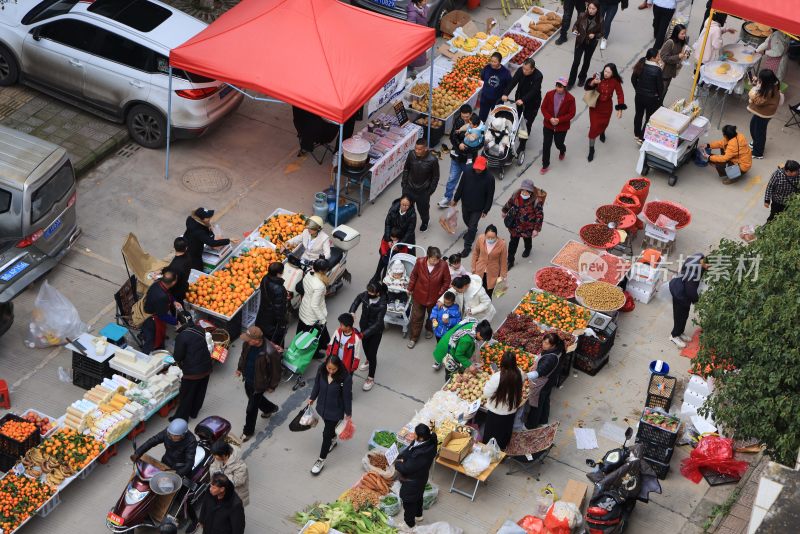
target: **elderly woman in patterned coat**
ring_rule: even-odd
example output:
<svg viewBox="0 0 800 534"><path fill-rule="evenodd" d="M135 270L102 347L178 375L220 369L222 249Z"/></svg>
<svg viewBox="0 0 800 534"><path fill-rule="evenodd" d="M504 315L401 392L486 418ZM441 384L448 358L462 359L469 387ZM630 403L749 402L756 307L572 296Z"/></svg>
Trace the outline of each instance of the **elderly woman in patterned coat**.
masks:
<svg viewBox="0 0 800 534"><path fill-rule="evenodd" d="M533 180L525 179L522 183L520 189L513 194L502 209L505 225L509 229L511 237L508 246L508 269L513 268L516 252L521 238L524 243L524 249L521 257L526 258L530 256L532 247L532 238L536 237L541 230L543 221L543 205L541 199L537 198Z"/></svg>
<svg viewBox="0 0 800 534"><path fill-rule="evenodd" d="M595 140L598 136L602 143L606 141L605 132L610 122L612 112L613 96L616 92L617 104L614 108L617 112L617 117L622 119L622 111L628 108L625 104L621 78L615 64L610 63L605 66L601 72L587 81L584 88L588 91L595 90L599 93L594 107L589 107L590 128L588 136L590 146L588 158L590 162L594 159L595 149Z"/></svg>

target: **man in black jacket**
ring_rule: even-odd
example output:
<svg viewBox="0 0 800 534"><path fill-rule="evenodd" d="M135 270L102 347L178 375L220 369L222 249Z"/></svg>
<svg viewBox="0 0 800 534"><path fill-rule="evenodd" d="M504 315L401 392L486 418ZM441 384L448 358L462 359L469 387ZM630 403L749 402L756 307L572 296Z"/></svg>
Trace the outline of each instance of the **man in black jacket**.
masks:
<svg viewBox="0 0 800 534"><path fill-rule="evenodd" d="M502 98L504 102L509 100L509 96L516 85L515 103L518 111L521 111L526 122L526 133L520 133L520 140L518 149L519 153L523 152L531 132L531 128L540 106L542 98L541 87L543 77L542 72L536 69L535 62L532 58L528 58L523 63L520 69L518 69L509 83Z"/></svg>
<svg viewBox="0 0 800 534"><path fill-rule="evenodd" d="M465 258L469 256L476 235L479 221L487 215L493 202L495 185L493 176L486 171L487 161L483 156L478 156L475 160L471 169L467 169L459 184L451 205L454 206L463 199L462 206L462 217L467 229L464 236L464 248L460 255Z"/></svg>
<svg viewBox="0 0 800 534"><path fill-rule="evenodd" d="M262 332L258 326L250 326L242 336L244 341L235 376L243 379L248 402L246 410L246 418L241 441L245 442L252 438L255 430L256 415L260 409L264 418L271 416L280 408L265 397L265 393L274 391L280 381L281 375L281 348L269 341L265 340Z"/></svg>
<svg viewBox="0 0 800 534"><path fill-rule="evenodd" d="M188 243L184 237L176 237L173 244L175 254L171 262L167 267L176 273L176 283L171 290L171 293L177 302L182 303L184 302L189 285L188 281L192 267L190 258L187 253Z"/></svg>
<svg viewBox="0 0 800 534"><path fill-rule="evenodd" d="M409 152L405 164L402 175L402 195L410 198L415 204L421 220L420 231L423 232L427 230L429 222L430 198L438 185L439 175L439 161L427 148L425 140L418 138L414 150Z"/></svg>
<svg viewBox="0 0 800 534"><path fill-rule="evenodd" d="M459 114L455 119L449 136L452 148L450 152L451 162L448 179L442 199L438 203L439 208L447 208L452 200L456 188L463 173L467 169L468 163L478 154L478 148L473 148L468 146L463 142L465 131L459 131L464 125L468 123L473 111L472 106L468 104L463 104L459 110Z"/></svg>
<svg viewBox="0 0 800 534"><path fill-rule="evenodd" d="M141 335L143 339L142 351L147 355L154 350L163 349L167 324L176 325L177 321L175 314L175 303L171 291L177 280L177 274L168 267L162 271L162 277L148 288L143 304L143 311L148 316L141 326Z"/></svg>
<svg viewBox="0 0 800 534"><path fill-rule="evenodd" d="M199 523L205 534L244 534L246 521L243 504L236 492L233 482L223 473L219 472L212 475L208 493L203 497ZM186 530L187 534L195 532L197 527L193 526L195 530Z"/></svg>
<svg viewBox="0 0 800 534"><path fill-rule="evenodd" d="M359 294L350 306L349 313L354 315L361 305L362 311L359 323L359 328L362 334L362 346L367 361L360 366L359 370L368 370L368 378L362 387L363 391L370 391L374 386L374 379L377 361L377 355L383 332L385 328L384 319L387 309L386 297L381 289L379 280L368 282L366 291Z"/></svg>
<svg viewBox="0 0 800 534"><path fill-rule="evenodd" d="M673 314L674 324L669 339L680 348L686 348L686 343L692 339L684 334L685 328L692 304L698 303L699 297L698 290L703 273L709 266L703 254L697 253L688 257L685 261L678 276L669 281L669 289L673 299Z"/></svg>
<svg viewBox="0 0 800 534"><path fill-rule="evenodd" d="M166 450L160 461L173 469L180 477L187 477L192 473L196 452L197 442L195 436L189 431L187 421L180 419L174 419L167 428L148 439L144 444L137 448L130 459L135 462L151 449L162 444Z"/></svg>
<svg viewBox="0 0 800 534"><path fill-rule="evenodd" d="M206 341L205 332L202 328L192 323L188 323L179 329L175 342L173 357L183 373L181 380L179 395L179 403L175 413L171 419L183 419L187 421L198 416L203 404L212 367L211 358Z"/></svg>
<svg viewBox="0 0 800 534"><path fill-rule="evenodd" d="M262 331L266 339L282 347L287 329L287 312L288 296L282 276L284 271L284 265L280 262L274 262L269 265L267 274L262 279L260 285L260 303L255 323Z"/></svg>
<svg viewBox="0 0 800 534"><path fill-rule="evenodd" d="M186 228L183 237L187 240L188 254L191 261L191 268L203 272L203 262L202 257L204 246L214 247L218 247L238 242L238 240L226 239L216 239L213 231L211 228L211 220L214 214L214 210L210 210L200 207L195 210L186 220Z"/></svg>
<svg viewBox="0 0 800 534"><path fill-rule="evenodd" d="M404 520L407 526L412 528L423 519L423 497L430 470L437 453L437 436L430 431L429 427L423 424L418 424L415 429L416 438L413 444L403 451L396 460L395 467L400 476L401 486L399 495L402 501L404 510Z"/></svg>

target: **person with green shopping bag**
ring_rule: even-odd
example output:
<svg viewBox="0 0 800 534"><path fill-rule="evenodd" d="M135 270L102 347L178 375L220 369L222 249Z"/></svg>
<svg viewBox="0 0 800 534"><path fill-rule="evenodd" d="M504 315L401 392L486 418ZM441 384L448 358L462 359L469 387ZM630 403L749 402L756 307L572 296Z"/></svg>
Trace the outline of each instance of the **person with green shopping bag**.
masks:
<svg viewBox="0 0 800 534"><path fill-rule="evenodd" d="M472 357L475 351L477 341L490 341L492 334L492 328L488 320L477 321L470 317L461 321L447 332L438 342L433 354L435 362L445 367L445 381L449 381L452 374L463 371L472 365Z"/></svg>

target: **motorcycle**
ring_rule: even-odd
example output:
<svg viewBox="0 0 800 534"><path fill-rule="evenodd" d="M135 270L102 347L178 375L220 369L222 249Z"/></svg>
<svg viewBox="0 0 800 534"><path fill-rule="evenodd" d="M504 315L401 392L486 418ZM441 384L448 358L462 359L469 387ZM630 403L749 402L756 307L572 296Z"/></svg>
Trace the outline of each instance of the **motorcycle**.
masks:
<svg viewBox="0 0 800 534"><path fill-rule="evenodd" d="M585 518L586 530L587 534L621 534L627 526L637 500L647 503L651 492L661 493L661 486L654 471L642 456L642 444L636 444L628 448L627 443L633 435L633 429L628 427L625 433L625 441L621 448L609 450L599 463L587 458L587 465L595 469L586 475L594 484L594 491Z"/></svg>
<svg viewBox="0 0 800 534"><path fill-rule="evenodd" d="M190 475L183 479L166 466L145 454L134 463L134 473L125 490L106 517L106 527L116 534L134 531L138 527L157 528L167 530L169 525L178 525L188 518L187 511L189 506L194 506L206 491L210 483L209 469L212 462L211 445L215 442L226 437L232 428L230 422L219 416L210 416L199 422L195 428L195 434L198 439L194 466ZM163 507L162 496L173 495L165 512L160 519L151 517Z"/></svg>
<svg viewBox="0 0 800 534"><path fill-rule="evenodd" d="M348 252L360 242L360 232L346 225L338 225L331 234L332 242L330 258L327 258L328 264L328 269L326 273L329 283L326 293L326 298L335 295L343 286L345 282L351 283L351 275L346 268ZM313 260L301 258L305 249L300 245L287 256L287 263L284 275L284 286L289 294L292 313L296 313L299 308L302 296L297 290L305 275L312 270Z"/></svg>

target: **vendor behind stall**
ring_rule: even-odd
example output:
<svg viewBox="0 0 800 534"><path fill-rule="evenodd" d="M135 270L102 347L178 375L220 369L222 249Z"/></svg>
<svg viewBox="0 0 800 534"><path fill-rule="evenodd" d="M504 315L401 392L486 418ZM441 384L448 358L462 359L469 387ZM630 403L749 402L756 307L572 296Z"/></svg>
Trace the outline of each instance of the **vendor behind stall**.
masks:
<svg viewBox="0 0 800 534"><path fill-rule="evenodd" d="M170 291L176 283L177 278L176 273L169 268L165 268L162 272L162 277L148 288L146 295L134 305L132 323L141 325L141 335L143 339L142 350L145 354L149 354L154 350L162 349L164 345L166 329L167 324L177 325L177 319L175 314L176 306L174 299Z"/></svg>
<svg viewBox="0 0 800 534"><path fill-rule="evenodd" d="M219 247L238 242L237 240L225 239L216 239L213 231L211 228L211 220L214 215L215 211L200 207L195 210L186 220L186 228L183 237L187 240L188 253L191 263L191 268L203 272L203 260L202 258L204 246L215 247Z"/></svg>

